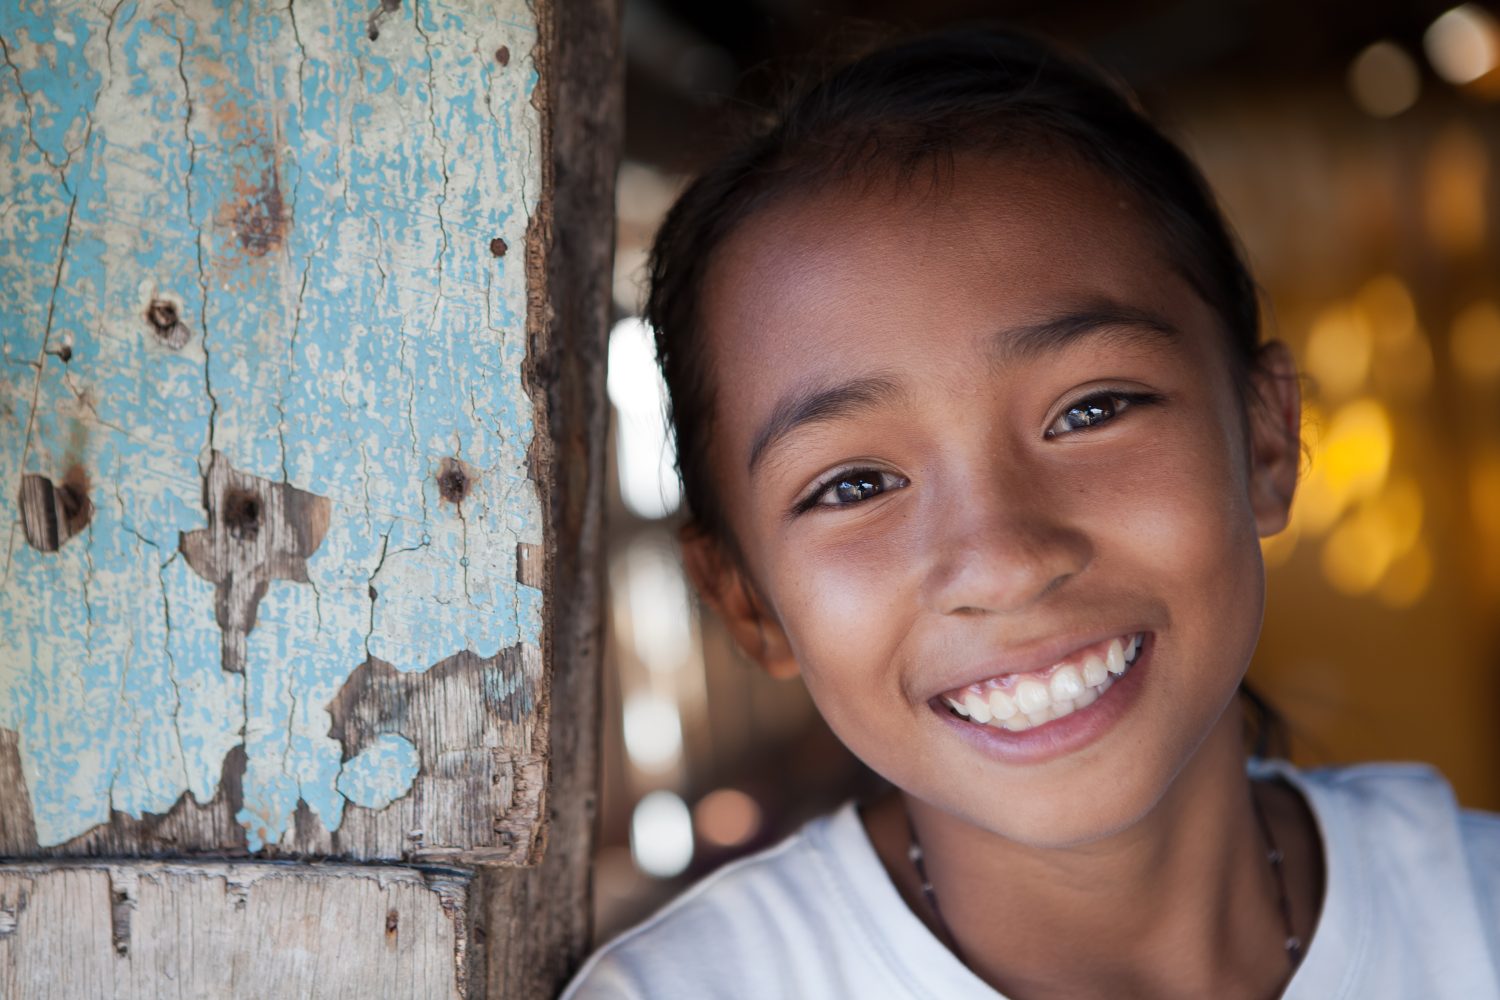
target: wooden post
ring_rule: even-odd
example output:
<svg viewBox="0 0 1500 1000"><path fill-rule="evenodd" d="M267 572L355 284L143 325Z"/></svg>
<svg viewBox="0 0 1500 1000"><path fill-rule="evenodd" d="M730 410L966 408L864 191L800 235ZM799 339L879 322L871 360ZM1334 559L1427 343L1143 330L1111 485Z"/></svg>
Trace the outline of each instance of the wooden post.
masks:
<svg viewBox="0 0 1500 1000"><path fill-rule="evenodd" d="M367 7L310 2L128 0L105 10L78 0L0 0L0 128L6 164L0 238L0 520L0 858L0 996L544 996L556 990L586 948L597 707L604 362L620 81L615 2L373 0Z"/></svg>

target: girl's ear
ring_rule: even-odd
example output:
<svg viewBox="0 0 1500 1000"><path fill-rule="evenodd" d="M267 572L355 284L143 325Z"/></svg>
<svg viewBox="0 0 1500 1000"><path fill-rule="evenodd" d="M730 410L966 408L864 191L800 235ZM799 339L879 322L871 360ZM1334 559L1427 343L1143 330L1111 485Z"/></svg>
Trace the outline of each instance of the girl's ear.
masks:
<svg viewBox="0 0 1500 1000"><path fill-rule="evenodd" d="M685 569L704 601L712 607L726 624L737 645L772 677L786 679L797 676L800 671L784 631L773 614L768 613L753 584L735 559L731 558L718 541L694 526L687 526L679 534Z"/></svg>
<svg viewBox="0 0 1500 1000"><path fill-rule="evenodd" d="M1250 499L1259 534L1264 537L1276 534L1286 527L1298 478L1301 458L1301 392L1295 362L1287 346L1282 341L1271 341L1261 348L1257 365L1251 377L1255 396L1249 402L1250 446Z"/></svg>

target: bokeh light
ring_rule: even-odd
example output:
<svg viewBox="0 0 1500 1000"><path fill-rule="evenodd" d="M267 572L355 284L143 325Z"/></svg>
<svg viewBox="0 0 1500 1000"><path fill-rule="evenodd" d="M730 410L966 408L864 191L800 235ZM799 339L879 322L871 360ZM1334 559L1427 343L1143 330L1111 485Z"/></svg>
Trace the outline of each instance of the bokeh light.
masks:
<svg viewBox="0 0 1500 1000"><path fill-rule="evenodd" d="M1380 118L1392 117L1405 111L1415 104L1420 94L1420 73L1414 60L1395 42L1383 40L1369 45L1353 60L1348 73L1348 86L1355 103L1368 114Z"/></svg>
<svg viewBox="0 0 1500 1000"><path fill-rule="evenodd" d="M1460 374L1474 381L1485 382L1500 380L1500 306L1489 300L1482 300L1467 307L1455 318L1450 338L1450 352L1455 367ZM1500 506L1500 497L1495 503Z"/></svg>
<svg viewBox="0 0 1500 1000"><path fill-rule="evenodd" d="M1466 255L1481 251L1485 243L1490 164L1489 152L1484 142L1470 127L1453 125L1444 129L1433 142L1427 157L1424 182L1424 211L1429 235L1439 249L1454 255Z"/></svg>
<svg viewBox="0 0 1500 1000"><path fill-rule="evenodd" d="M1436 72L1451 84L1462 85L1472 83L1494 70L1500 59L1500 34L1494 17L1478 5L1467 3L1441 14L1426 30L1423 41L1425 51Z"/></svg>
<svg viewBox="0 0 1500 1000"><path fill-rule="evenodd" d="M623 709L624 740L627 752L632 762L643 771L660 773L675 767L680 761L682 746L681 718L676 703L650 692L636 692L626 698Z"/></svg>
<svg viewBox="0 0 1500 1000"><path fill-rule="evenodd" d="M1342 303L1323 310L1315 319L1309 332L1305 356L1305 365L1325 399L1348 396L1358 390L1364 383L1369 373L1373 351L1373 332L1364 311Z"/></svg>
<svg viewBox="0 0 1500 1000"><path fill-rule="evenodd" d="M1351 402L1335 413L1324 430L1315 408L1310 408L1309 423L1312 457L1293 512L1299 528L1317 536L1328 531L1352 503L1373 496L1384 483L1389 470L1393 443L1393 432L1389 413L1380 401L1366 398Z"/></svg>
<svg viewBox="0 0 1500 1000"><path fill-rule="evenodd" d="M630 827L630 844L632 859L642 872L657 878L671 878L685 871L693 858L693 834L690 813L683 800L671 791L659 790L645 795L633 809Z"/></svg>
<svg viewBox="0 0 1500 1000"><path fill-rule="evenodd" d="M747 843L759 832L762 821L762 812L755 800L745 792L732 788L721 788L708 793L693 807L694 821L699 836L706 842L719 848L732 848Z"/></svg>

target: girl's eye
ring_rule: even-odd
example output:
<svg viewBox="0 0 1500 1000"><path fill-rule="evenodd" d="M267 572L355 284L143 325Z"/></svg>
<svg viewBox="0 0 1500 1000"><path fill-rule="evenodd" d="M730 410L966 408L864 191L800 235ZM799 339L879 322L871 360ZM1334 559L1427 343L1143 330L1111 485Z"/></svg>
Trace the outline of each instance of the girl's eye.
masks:
<svg viewBox="0 0 1500 1000"><path fill-rule="evenodd" d="M807 510L817 507L847 507L864 502L889 490L902 488L908 484L907 480L891 473L872 469L856 469L840 473L828 480L800 505L800 510Z"/></svg>
<svg viewBox="0 0 1500 1000"><path fill-rule="evenodd" d="M1050 438L1058 435L1091 428L1112 420L1122 411L1132 406L1156 401L1159 397L1150 394L1136 393L1106 392L1085 398L1069 406L1045 432L1045 436Z"/></svg>

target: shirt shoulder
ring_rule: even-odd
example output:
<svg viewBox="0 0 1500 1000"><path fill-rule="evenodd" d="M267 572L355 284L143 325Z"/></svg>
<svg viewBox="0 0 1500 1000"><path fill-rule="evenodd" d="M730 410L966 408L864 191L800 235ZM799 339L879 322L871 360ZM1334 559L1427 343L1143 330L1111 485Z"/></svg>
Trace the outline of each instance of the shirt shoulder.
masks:
<svg viewBox="0 0 1500 1000"><path fill-rule="evenodd" d="M782 843L717 870L647 920L608 943L589 959L562 996L562 1000L647 997L656 1000L818 995L806 979L820 967L842 964L828 952L858 947L840 928L848 928L847 899L822 857L830 837L838 837L835 815L814 820Z"/></svg>
<svg viewBox="0 0 1500 1000"><path fill-rule="evenodd" d="M1288 778L1305 793L1324 837L1327 882L1324 909L1303 967L1287 996L1500 998L1500 928L1496 911L1500 888L1500 816L1461 809L1447 780L1434 768L1420 764L1368 764L1301 771L1277 761L1259 766Z"/></svg>

